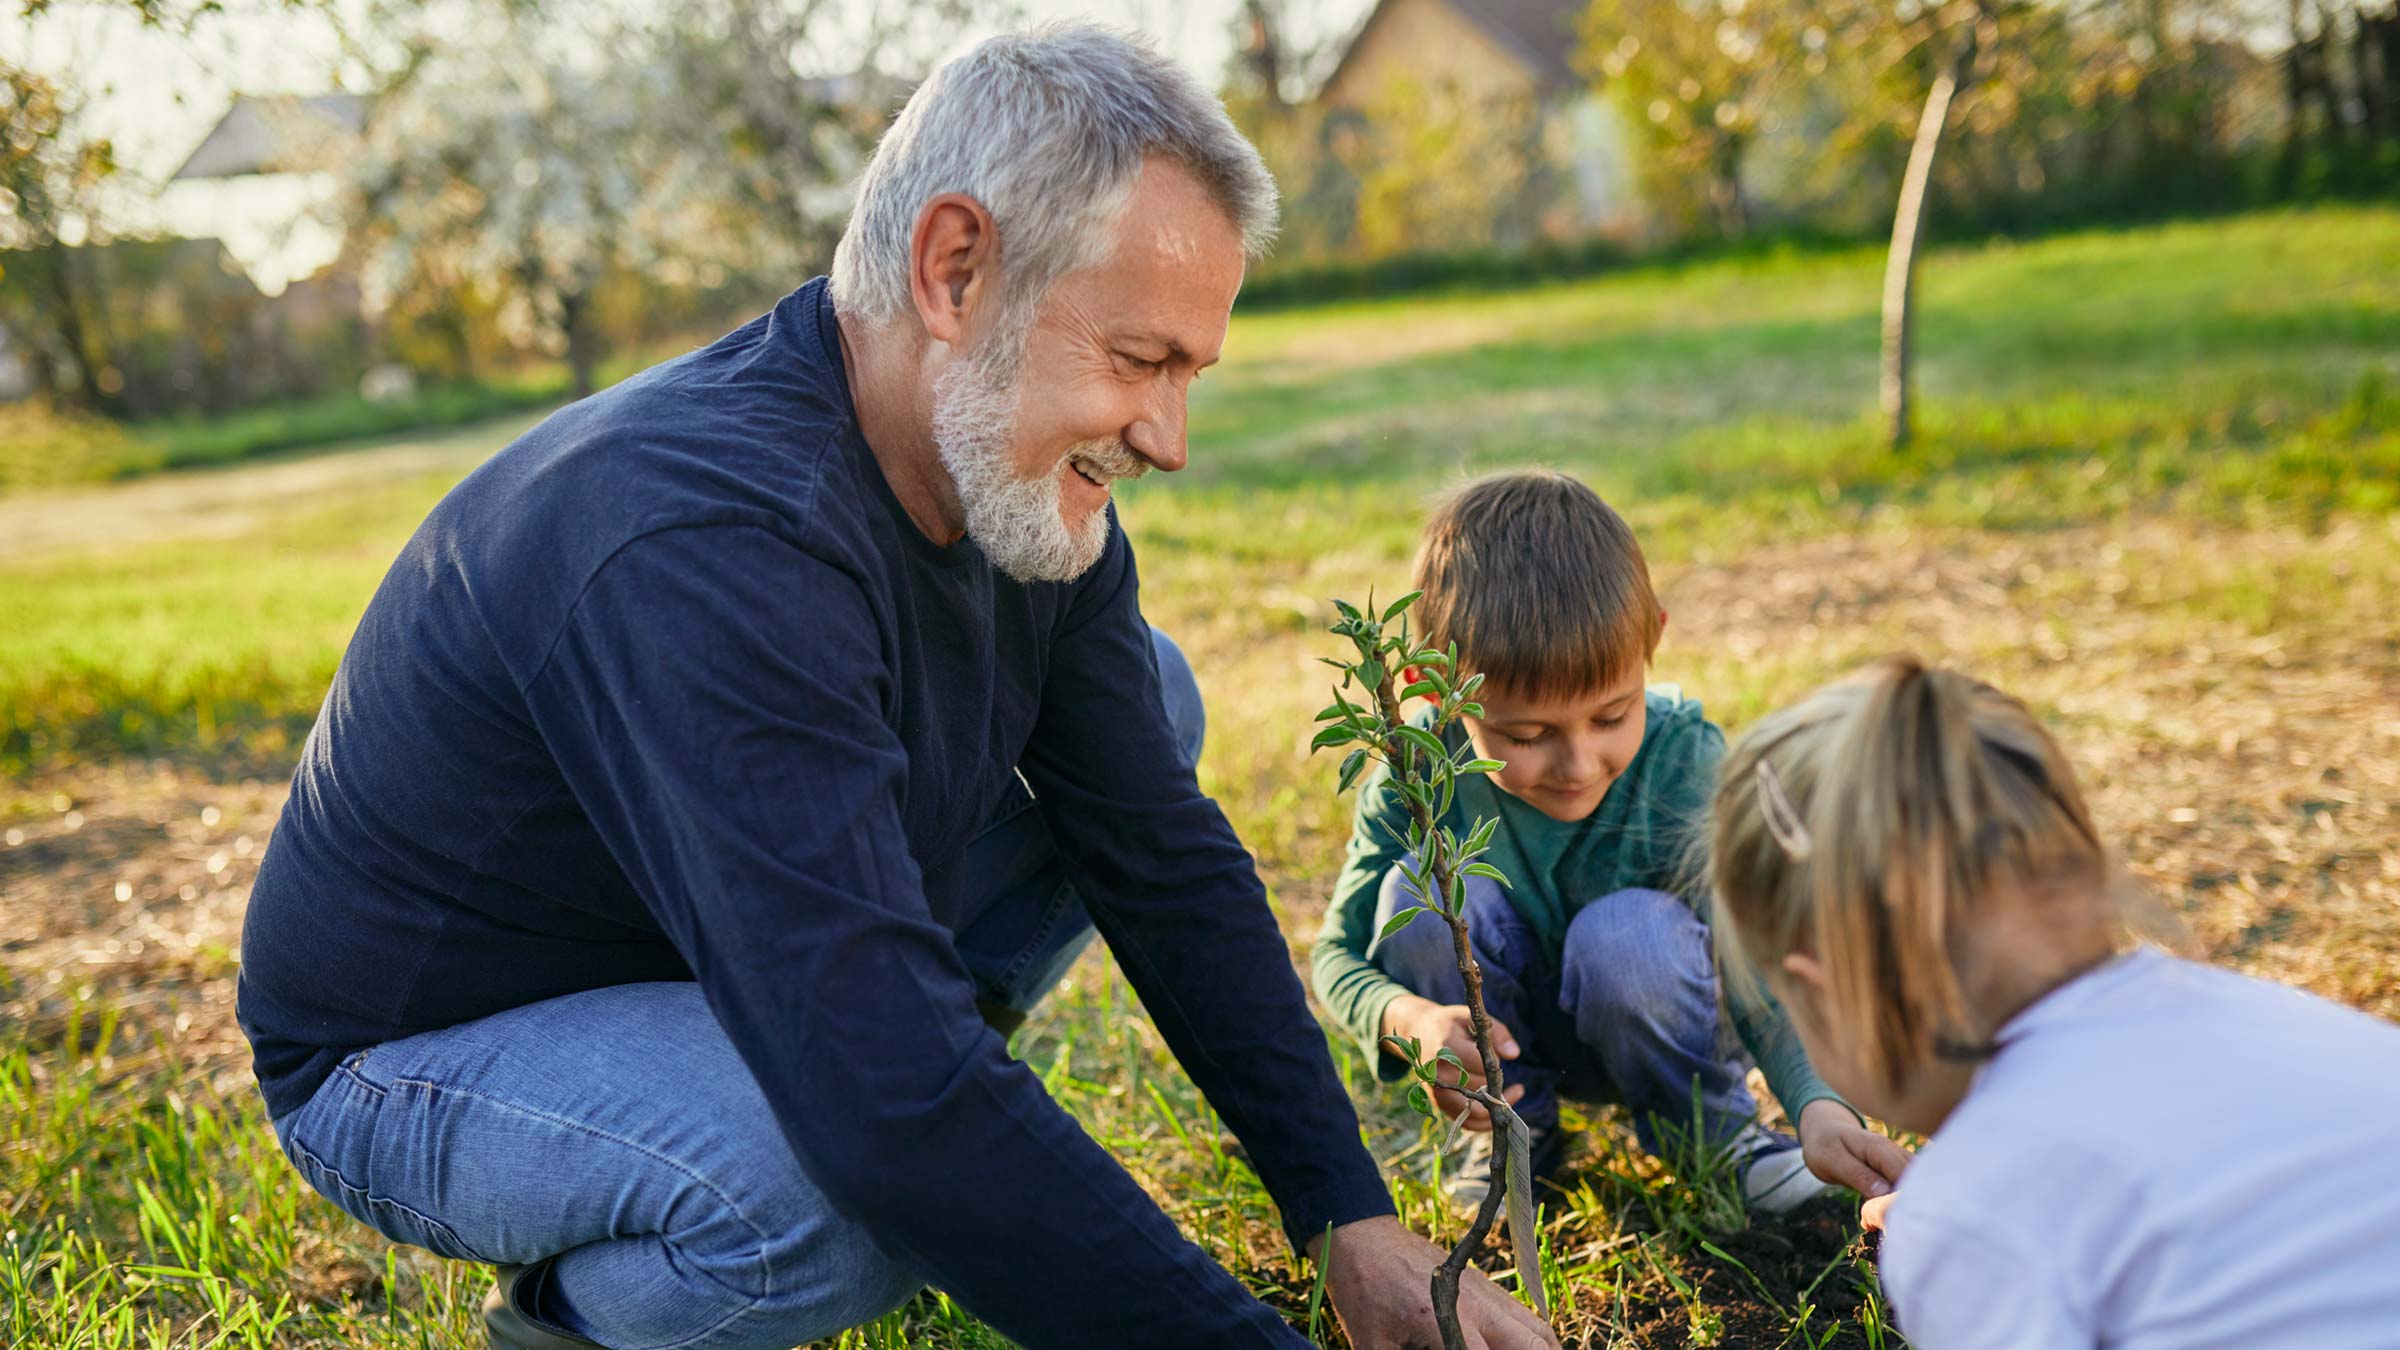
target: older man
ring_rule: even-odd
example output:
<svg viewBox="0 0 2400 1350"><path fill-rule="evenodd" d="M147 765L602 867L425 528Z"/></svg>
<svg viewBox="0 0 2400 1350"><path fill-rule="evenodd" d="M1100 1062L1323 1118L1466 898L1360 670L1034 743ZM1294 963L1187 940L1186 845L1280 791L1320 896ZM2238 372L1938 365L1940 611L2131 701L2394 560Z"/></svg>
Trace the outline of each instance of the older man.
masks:
<svg viewBox="0 0 2400 1350"><path fill-rule="evenodd" d="M1114 480L1184 465L1187 387L1217 355L1246 262L1272 230L1273 185L1219 106L1182 71L1119 36L1075 26L985 42L918 91L869 166L833 272L722 341L560 412L470 476L427 519L375 596L328 697L252 899L239 1004L280 1141L310 1185L391 1238L505 1268L488 1323L501 1346L788 1347L882 1314L929 1281L1030 1346L1293 1345L1298 1337L1188 1241L1006 1052L1003 1036L1098 927L1181 1060L1246 1145L1295 1239L1316 1248L1332 1228L1331 1300L1360 1345L1432 1344L1426 1277L1440 1253L1396 1224L1245 852L1193 777L1200 709L1187 669L1139 613L1133 556L1108 507ZM1480 1279L1466 1301L1475 1345L1537 1346L1548 1333Z"/></svg>

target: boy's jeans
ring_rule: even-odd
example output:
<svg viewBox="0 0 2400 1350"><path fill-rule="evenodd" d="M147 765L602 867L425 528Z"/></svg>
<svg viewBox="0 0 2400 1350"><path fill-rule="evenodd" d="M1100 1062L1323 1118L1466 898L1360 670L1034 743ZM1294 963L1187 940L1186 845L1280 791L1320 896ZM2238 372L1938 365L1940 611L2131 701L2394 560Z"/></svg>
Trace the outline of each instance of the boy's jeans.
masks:
<svg viewBox="0 0 2400 1350"><path fill-rule="evenodd" d="M1724 1142L1756 1119L1757 1104L1724 1040L1708 929L1680 899L1662 892L1629 888L1584 905L1570 923L1561 959L1552 962L1500 887L1487 878L1467 878L1465 904L1472 952L1481 968L1486 1009L1517 1040L1520 1057L1503 1068L1507 1082L1526 1087L1518 1111L1536 1130L1557 1125L1560 1095L1622 1103L1633 1113L1639 1143L1654 1155L1662 1150L1657 1123L1689 1130L1697 1096L1702 1128L1711 1144ZM1447 1006L1467 1001L1449 929L1441 917L1427 912L1382 941L1373 963L1413 992ZM1374 930L1417 901L1396 867L1384 880Z"/></svg>
<svg viewBox="0 0 2400 1350"><path fill-rule="evenodd" d="M538 1319L620 1350L783 1350L871 1320L911 1298L924 1280L883 1253L868 1232L836 1214L800 1168L757 1086L691 983L652 983L584 991L352 1054L307 1104L275 1123L280 1142L308 1183L384 1236L450 1257L499 1264L550 1263L519 1287ZM986 1009L1031 1009L1090 941L1093 929L1023 788L957 864L963 876L989 879L992 900L956 939ZM1167 715L1190 759L1198 758L1204 714L1190 667L1172 641L1154 632Z"/></svg>

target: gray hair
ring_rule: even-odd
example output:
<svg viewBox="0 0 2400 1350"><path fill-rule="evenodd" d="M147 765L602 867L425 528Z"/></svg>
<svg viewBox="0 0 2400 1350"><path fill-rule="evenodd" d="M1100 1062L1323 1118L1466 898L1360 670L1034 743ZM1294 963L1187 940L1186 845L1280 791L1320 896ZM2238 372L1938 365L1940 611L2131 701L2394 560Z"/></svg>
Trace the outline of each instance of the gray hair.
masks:
<svg viewBox="0 0 2400 1350"><path fill-rule="evenodd" d="M918 213L931 198L952 191L972 197L991 213L1000 239L1006 313L1023 324L1058 278L1106 259L1114 225L1147 157L1172 159L1194 175L1240 231L1248 258L1262 255L1275 234L1278 196L1272 176L1221 105L1188 71L1131 34L1087 22L1062 22L988 39L937 70L910 98L862 173L855 209L834 256L830 287L838 307L872 326L891 322L912 307L908 254Z"/></svg>

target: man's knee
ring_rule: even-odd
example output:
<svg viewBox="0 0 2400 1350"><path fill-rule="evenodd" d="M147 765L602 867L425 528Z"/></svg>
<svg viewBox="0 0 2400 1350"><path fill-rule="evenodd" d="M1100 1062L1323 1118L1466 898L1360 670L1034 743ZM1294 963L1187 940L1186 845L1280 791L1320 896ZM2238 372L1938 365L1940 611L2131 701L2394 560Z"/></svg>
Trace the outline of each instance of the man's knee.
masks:
<svg viewBox="0 0 2400 1350"><path fill-rule="evenodd" d="M1580 1022L1626 1016L1663 1025L1715 1023L1716 1011L1714 975L1706 927L1681 899L1657 890L1631 889L1606 896L1585 906L1569 924L1562 961L1561 1002Z"/></svg>
<svg viewBox="0 0 2400 1350"><path fill-rule="evenodd" d="M745 1209L740 1219L753 1240L737 1245L714 1243L683 1247L677 1254L707 1277L704 1287L722 1291L722 1332L706 1340L709 1346L782 1348L822 1339L870 1321L906 1303L924 1286L923 1276L885 1253L862 1226L834 1212L814 1187L802 1181L799 1193L779 1195Z"/></svg>

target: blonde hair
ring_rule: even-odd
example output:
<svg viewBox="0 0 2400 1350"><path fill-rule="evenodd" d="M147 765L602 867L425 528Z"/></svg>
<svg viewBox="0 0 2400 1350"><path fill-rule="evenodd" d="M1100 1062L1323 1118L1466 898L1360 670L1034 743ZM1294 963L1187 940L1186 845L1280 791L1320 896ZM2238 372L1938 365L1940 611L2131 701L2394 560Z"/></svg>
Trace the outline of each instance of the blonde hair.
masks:
<svg viewBox="0 0 2400 1350"><path fill-rule="evenodd" d="M1640 546L1623 518L1582 481L1550 469L1496 473L1472 480L1440 503L1428 520L1415 566L1415 585L1424 595L1415 609L1422 634L1436 648L1456 642L1465 668L1481 671L1494 687L1533 699L1586 694L1612 687L1643 669L1656 649L1665 622Z"/></svg>
<svg viewBox="0 0 2400 1350"><path fill-rule="evenodd" d="M2071 925L2116 927L2111 862L2062 751L2024 704L1981 681L1897 655L1761 720L1725 757L1714 801L1710 859L1712 889L1726 922L1715 926L1728 970L1769 971L1795 950L1812 954L1826 974L1818 1012L1841 1030L1861 1069L1888 1091L1936 1058L1973 1058L1990 1028L1977 1026L1961 972L1976 968L1962 941L1970 919L2003 896L2042 907L2078 907L2057 917Z"/></svg>

